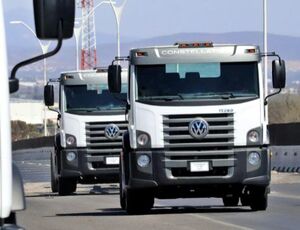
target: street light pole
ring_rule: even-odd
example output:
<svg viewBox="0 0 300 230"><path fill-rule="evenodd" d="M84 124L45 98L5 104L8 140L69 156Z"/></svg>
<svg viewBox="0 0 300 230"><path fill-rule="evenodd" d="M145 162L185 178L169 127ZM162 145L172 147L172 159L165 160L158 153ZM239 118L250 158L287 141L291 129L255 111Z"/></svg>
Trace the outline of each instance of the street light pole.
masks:
<svg viewBox="0 0 300 230"><path fill-rule="evenodd" d="M47 83L47 58L43 59L43 77L44 85L48 84ZM22 21L10 21L10 24L20 24L24 26L37 38L36 34L33 30L29 25ZM44 132L44 136L46 136L48 135L47 130L47 121L46 108L44 105L43 110L43 116ZM38 39L37 39L41 48L43 54L45 54L47 53L51 43L51 41L47 42L49 43L44 44Z"/></svg>
<svg viewBox="0 0 300 230"><path fill-rule="evenodd" d="M82 30L82 26L78 26L80 27L74 27L74 34L76 45L76 68L78 72L79 70L79 43L80 35Z"/></svg>
<svg viewBox="0 0 300 230"><path fill-rule="evenodd" d="M115 17L116 21L117 29L117 55L118 57L121 56L120 43L120 24L123 11L124 8L127 2L127 0L124 0L122 4L119 6L117 6L113 5L113 4L112 0L110 0L111 6L114 12Z"/></svg>
<svg viewBox="0 0 300 230"><path fill-rule="evenodd" d="M268 9L267 0L263 0L263 21L264 45L264 53L267 53L268 51L268 23ZM267 55L264 59L264 69L265 79L267 82L268 74L268 57Z"/></svg>

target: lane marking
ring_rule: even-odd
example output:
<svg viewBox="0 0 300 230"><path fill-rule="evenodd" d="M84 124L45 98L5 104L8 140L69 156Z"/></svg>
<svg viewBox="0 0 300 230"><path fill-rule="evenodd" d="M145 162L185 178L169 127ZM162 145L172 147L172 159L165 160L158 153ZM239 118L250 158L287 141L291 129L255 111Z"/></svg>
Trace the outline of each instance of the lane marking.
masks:
<svg viewBox="0 0 300 230"><path fill-rule="evenodd" d="M290 195L278 192L273 192L269 195L273 197L285 198L296 199L300 199L300 196L292 195Z"/></svg>
<svg viewBox="0 0 300 230"><path fill-rule="evenodd" d="M187 214L189 215L197 218L204 219L205 219L212 222L223 225L228 227L233 228L244 230L254 230L254 229L238 225L234 224L233 224L219 220L214 219L206 216L203 216L199 214Z"/></svg>
<svg viewBox="0 0 300 230"><path fill-rule="evenodd" d="M37 163L29 162L22 161L21 163L23 164L30 165L39 166L43 166L50 167L50 164Z"/></svg>

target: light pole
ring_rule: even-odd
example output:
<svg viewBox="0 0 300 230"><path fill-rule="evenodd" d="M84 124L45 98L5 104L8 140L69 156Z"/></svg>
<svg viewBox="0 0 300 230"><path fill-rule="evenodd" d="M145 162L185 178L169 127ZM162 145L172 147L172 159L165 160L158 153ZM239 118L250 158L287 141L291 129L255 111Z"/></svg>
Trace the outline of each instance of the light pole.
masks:
<svg viewBox="0 0 300 230"><path fill-rule="evenodd" d="M76 68L78 72L79 70L79 43L80 35L82 30L82 26L76 27L74 25L74 34L76 45ZM75 25L80 23L77 21L76 20Z"/></svg>
<svg viewBox="0 0 300 230"><path fill-rule="evenodd" d="M82 22L81 25L77 27L74 27L74 34L76 45L76 64L77 72L79 69L79 41L82 30ZM75 18L75 25L77 25L81 23L78 21L82 21L85 20L93 14L97 8L104 4L115 4L115 2L110 3L112 2L105 0L107 1L103 1L97 4L89 14L83 17L81 17Z"/></svg>
<svg viewBox="0 0 300 230"><path fill-rule="evenodd" d="M264 43L264 53L267 53L268 51L268 18L268 9L267 0L263 0L263 25ZM265 79L267 82L268 74L268 56L265 56L264 61L264 69Z"/></svg>
<svg viewBox="0 0 300 230"><path fill-rule="evenodd" d="M120 49L120 24L123 11L124 8L127 2L127 0L124 0L122 4L119 6L117 6L113 5L113 4L112 0L110 0L111 6L114 12L116 20L117 30L117 56L119 57L121 52Z"/></svg>
<svg viewBox="0 0 300 230"><path fill-rule="evenodd" d="M29 25L22 21L10 21L11 24L20 24L24 26L37 38L36 34L35 33L31 27ZM46 54L48 51L49 47L51 43L50 41L45 44L43 44L38 38L37 40L41 48L43 54ZM43 59L43 71L44 85L48 84L47 83L47 63L46 59ZM44 123L44 136L47 136L47 119L46 112L46 108L45 105L43 110L44 114Z"/></svg>

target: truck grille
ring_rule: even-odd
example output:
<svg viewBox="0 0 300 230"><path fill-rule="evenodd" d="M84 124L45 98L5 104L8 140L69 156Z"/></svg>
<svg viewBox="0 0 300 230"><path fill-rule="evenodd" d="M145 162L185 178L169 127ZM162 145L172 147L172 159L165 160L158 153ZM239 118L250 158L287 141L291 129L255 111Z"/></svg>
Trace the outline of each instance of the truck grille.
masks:
<svg viewBox="0 0 300 230"><path fill-rule="evenodd" d="M118 157L121 151L122 147L122 137L123 133L127 130L127 122L123 121L117 122L90 122L86 123L86 132L87 152L90 157L90 162L94 168L101 168L112 167L105 165L105 157ZM113 140L109 139L105 136L105 128L110 124L114 124L118 126L120 130L120 134L117 138Z"/></svg>
<svg viewBox="0 0 300 230"><path fill-rule="evenodd" d="M173 177L193 177L216 176L226 176L229 172L230 167L234 167L235 161L233 148L234 144L234 117L232 113L227 113L225 114L204 114L182 115L167 115L163 117L163 125L165 152L165 167L171 171ZM207 136L202 139L194 139L189 132L189 124L197 118L203 118L209 125L209 132ZM204 161L209 162L210 166L210 170L207 172L191 172L189 169L190 162L199 162Z"/></svg>

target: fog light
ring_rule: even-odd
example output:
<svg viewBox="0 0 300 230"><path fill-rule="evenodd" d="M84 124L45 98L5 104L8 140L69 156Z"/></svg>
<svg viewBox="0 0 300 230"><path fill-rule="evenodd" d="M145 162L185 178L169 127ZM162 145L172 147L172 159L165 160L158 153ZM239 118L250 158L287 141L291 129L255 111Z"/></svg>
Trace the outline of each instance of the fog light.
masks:
<svg viewBox="0 0 300 230"><path fill-rule="evenodd" d="M259 133L257 131L253 130L249 132L248 137L248 138L250 142L255 143L259 141Z"/></svg>
<svg viewBox="0 0 300 230"><path fill-rule="evenodd" d="M251 165L256 166L259 164L260 164L261 158L259 153L257 152L250 152L248 156L248 161Z"/></svg>
<svg viewBox="0 0 300 230"><path fill-rule="evenodd" d="M147 155L140 155L137 160L138 167L139 166L143 168L144 168L148 166L149 166L149 165L151 161L150 157Z"/></svg>
<svg viewBox="0 0 300 230"><path fill-rule="evenodd" d="M74 161L76 158L76 153L72 152L68 152L66 155L66 159L70 162Z"/></svg>
<svg viewBox="0 0 300 230"><path fill-rule="evenodd" d="M148 144L149 140L149 138L147 134L140 134L137 139L137 141L140 146L144 146Z"/></svg>

